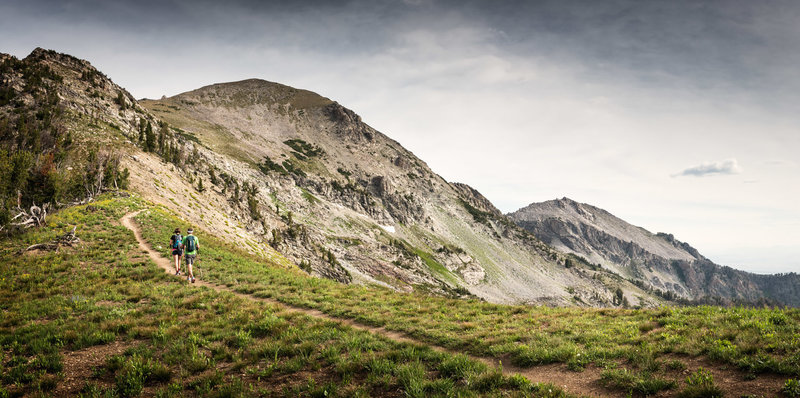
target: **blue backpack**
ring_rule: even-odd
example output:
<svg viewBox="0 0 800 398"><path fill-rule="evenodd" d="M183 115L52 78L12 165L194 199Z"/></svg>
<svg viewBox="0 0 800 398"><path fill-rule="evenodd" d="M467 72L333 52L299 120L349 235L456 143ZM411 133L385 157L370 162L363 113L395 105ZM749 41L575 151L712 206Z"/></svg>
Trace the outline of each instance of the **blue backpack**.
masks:
<svg viewBox="0 0 800 398"><path fill-rule="evenodd" d="M172 237L172 248L175 249L180 249L183 238L182 237L180 234L174 234Z"/></svg>

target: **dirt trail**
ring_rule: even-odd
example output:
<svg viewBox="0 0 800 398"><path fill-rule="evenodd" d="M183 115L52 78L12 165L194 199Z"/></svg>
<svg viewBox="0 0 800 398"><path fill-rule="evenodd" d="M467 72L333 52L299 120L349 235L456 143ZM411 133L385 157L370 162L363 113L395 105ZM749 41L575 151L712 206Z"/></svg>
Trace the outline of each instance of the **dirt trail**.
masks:
<svg viewBox="0 0 800 398"><path fill-rule="evenodd" d="M268 303L279 307L288 312L299 313L349 326L355 329L362 330L377 334L397 342L410 343L429 347L437 351L467 355L472 359L494 367L500 365L505 375L521 374L533 382L551 383L572 394L591 397L603 397L619 395L599 385L601 369L590 367L581 372L575 372L568 370L565 364L544 365L531 368L519 368L509 364L503 363L496 358L480 357L454 351L415 339L401 333L383 328L360 324L350 319L333 317L318 310L292 306L273 299L257 297L236 292L223 285L219 285L196 279L195 285L209 288L221 292L227 292L246 299ZM719 387L723 389L727 396L741 396L749 394L756 396L766 393L778 393L783 381L783 377L772 375L765 375L756 380L743 381L740 373L724 368L717 367L705 361L701 361L704 368L712 372ZM139 226L132 220L141 210L124 215L120 222L134 233L140 248L161 268L170 275L174 274L174 263L149 246L143 238ZM665 394L661 392L658 396L670 396L677 392L673 389ZM183 276L175 276L185 281ZM698 362L689 358L688 362Z"/></svg>

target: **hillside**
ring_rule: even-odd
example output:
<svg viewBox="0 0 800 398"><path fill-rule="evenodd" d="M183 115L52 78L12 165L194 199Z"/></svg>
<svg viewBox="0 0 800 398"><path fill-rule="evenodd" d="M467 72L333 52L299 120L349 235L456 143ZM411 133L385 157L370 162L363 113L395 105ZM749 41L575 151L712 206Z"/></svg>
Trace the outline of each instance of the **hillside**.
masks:
<svg viewBox="0 0 800 398"><path fill-rule="evenodd" d="M744 302L756 302L766 299L793 306L800 306L800 292L797 288L798 276L794 274L765 276L752 274L715 264L688 244L677 240L671 234L661 233L654 234L642 228L631 225L606 211L590 205L565 198L538 203L533 203L508 215L516 223L556 249L581 256L640 285L660 292L662 296L683 298L689 300L720 300L724 303L729 303L733 300Z"/></svg>
<svg viewBox="0 0 800 398"><path fill-rule="evenodd" d="M505 377L483 364L460 355L438 352L428 347L400 342L328 319L310 317L279 304L198 285L187 284L159 269L137 243L132 232L119 223L126 213L153 209L152 205L123 192L99 197L90 204L69 208L50 217L50 225L13 239L0 238L0 353L0 397L35 396L102 396L125 397L148 396L307 396L415 396L457 394L464 395L529 394L542 395L540 388L558 389L551 385L535 386L520 377ZM54 251L26 249L28 242L48 242L75 226L79 242ZM207 256L222 256L231 261L252 263L253 258L239 251L231 252L203 234ZM260 259L260 268L270 267L290 277L301 277L302 272ZM202 275L213 272L210 266Z"/></svg>
<svg viewBox="0 0 800 398"><path fill-rule="evenodd" d="M641 310L557 308L538 306L513 306L351 285L309 276L303 271L250 254L198 227L196 231L203 246L195 285L169 273L168 249L161 238L175 225L187 224L173 213L122 190L99 196L92 203L64 209L52 215L47 226L13 237L0 239L0 351L0 395L113 396L520 396L547 397L640 395L644 396L775 395L796 385L798 341L800 314L797 310L696 307ZM73 230L78 240L54 250L25 250L30 244L54 241Z"/></svg>

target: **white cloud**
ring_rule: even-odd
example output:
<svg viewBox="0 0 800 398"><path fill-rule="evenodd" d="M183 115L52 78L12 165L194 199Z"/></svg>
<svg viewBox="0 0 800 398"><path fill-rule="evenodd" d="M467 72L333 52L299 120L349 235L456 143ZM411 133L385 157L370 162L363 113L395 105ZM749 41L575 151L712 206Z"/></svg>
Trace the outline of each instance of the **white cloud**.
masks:
<svg viewBox="0 0 800 398"><path fill-rule="evenodd" d="M672 177L687 176L693 176L700 177L716 175L728 175L741 174L743 170L739 165L737 159L727 159L722 161L710 162L705 162L700 165L694 166L686 169L677 174L673 174Z"/></svg>

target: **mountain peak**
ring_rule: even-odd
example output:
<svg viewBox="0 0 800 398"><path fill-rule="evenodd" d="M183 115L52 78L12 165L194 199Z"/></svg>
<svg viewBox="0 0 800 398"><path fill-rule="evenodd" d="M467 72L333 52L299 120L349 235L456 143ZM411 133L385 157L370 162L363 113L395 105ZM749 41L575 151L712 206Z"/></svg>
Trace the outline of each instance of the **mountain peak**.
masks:
<svg viewBox="0 0 800 398"><path fill-rule="evenodd" d="M316 93L307 90L299 89L278 83L256 78L251 78L240 81L217 83L171 97L187 103L196 103L214 105L232 106L241 108L256 105L270 104L287 105L296 110L325 107L335 102Z"/></svg>
<svg viewBox="0 0 800 398"><path fill-rule="evenodd" d="M70 55L39 47L36 47L24 60L47 61L51 61L69 66L92 67L89 62Z"/></svg>

